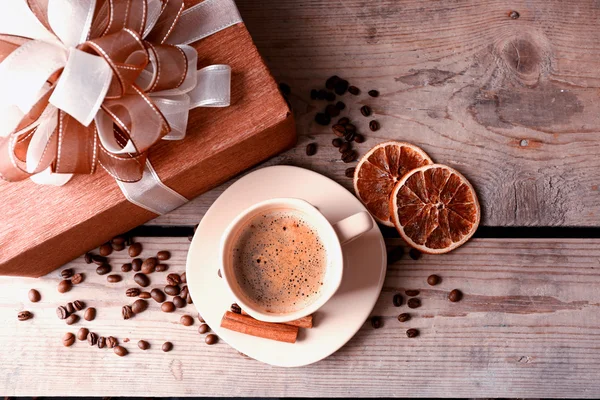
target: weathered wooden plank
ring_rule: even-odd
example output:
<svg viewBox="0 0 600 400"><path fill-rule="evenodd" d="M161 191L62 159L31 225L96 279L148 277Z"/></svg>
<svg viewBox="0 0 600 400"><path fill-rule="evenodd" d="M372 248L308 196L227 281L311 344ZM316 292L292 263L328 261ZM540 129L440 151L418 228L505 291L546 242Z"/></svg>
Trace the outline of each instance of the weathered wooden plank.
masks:
<svg viewBox="0 0 600 400"><path fill-rule="evenodd" d="M442 256L424 255L418 262L406 257L389 267L384 289L373 313L384 317L384 327L375 331L368 322L349 343L328 359L308 367L292 369L274 368L244 357L223 342L208 347L196 331L198 325L184 327L178 323L181 313L194 312L190 306L173 314L162 314L154 302L146 312L128 321L121 320L120 307L128 301L123 291L133 284L130 272L122 283L110 285L79 258L68 265L87 274L86 282L64 295L57 294L58 271L40 279L0 278L0 393L7 395L185 396L322 396L531 397L600 397L600 383L597 378L600 367L600 291L600 240L529 240L481 239L472 241L455 252ZM99 334L130 338L128 357L120 358L107 349L90 348L87 343L79 342L69 349L61 345L61 335L68 330L75 332L81 326L86 326ZM170 271L183 271L188 243L186 238L139 238L145 246L144 257L163 249L171 250ZM98 319L68 327L54 315L56 306L79 298L98 309ZM406 289L419 289L423 307L414 310L392 307L392 295ZM464 291L464 299L457 304L446 301L447 292L455 287ZM42 302L35 304L27 302L27 292L33 286L42 292ZM30 321L18 322L15 315L22 309L30 309L36 316ZM426 286L426 276L437 272L442 278L442 284L434 287ZM152 348L144 353L136 348L136 341L143 338L151 342ZM395 319L400 312L410 312L414 319L402 325ZM111 257L114 268L128 260L124 252ZM420 338L408 339L404 333L408 327L420 329ZM167 339L175 344L173 352L163 353L159 347ZM154 273L152 287L164 281L164 273ZM388 245L401 243L394 239Z"/></svg>
<svg viewBox="0 0 600 400"><path fill-rule="evenodd" d="M348 79L363 90L361 97L344 96L347 111L370 140L357 147L362 154L374 144L389 139L406 140L422 146L436 161L448 164L465 173L478 189L483 208L483 224L493 226L596 226L600 224L600 193L598 189L600 105L597 98L600 81L600 8L595 0L564 3L557 0L519 0L508 3L488 1L401 1L389 0L370 2L359 0L322 1L272 0L259 1L239 0L238 5L255 42L276 77L290 84L294 93L291 98L300 138L297 148L284 154L278 161L312 168L350 186L337 150L328 145L333 135L313 122L315 107L323 108L323 103L310 102L309 89L322 87L326 78L335 73ZM218 190L155 223L180 223L199 218ZM361 117L357 109L363 104L371 104L382 129L375 134L368 131L368 119ZM319 153L310 159L304 155L304 146L314 140L320 144ZM373 87L382 93L378 99L370 99L365 92ZM508 15L511 10L519 11L520 19L511 19Z"/></svg>

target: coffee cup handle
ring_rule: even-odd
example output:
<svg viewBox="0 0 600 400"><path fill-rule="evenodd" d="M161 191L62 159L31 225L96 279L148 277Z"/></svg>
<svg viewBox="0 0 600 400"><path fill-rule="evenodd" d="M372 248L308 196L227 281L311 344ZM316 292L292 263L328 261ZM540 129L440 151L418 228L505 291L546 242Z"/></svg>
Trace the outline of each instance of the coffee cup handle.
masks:
<svg viewBox="0 0 600 400"><path fill-rule="evenodd" d="M373 220L369 213L365 211L361 211L332 225L342 245L348 243L357 238L366 232L372 229L373 225Z"/></svg>

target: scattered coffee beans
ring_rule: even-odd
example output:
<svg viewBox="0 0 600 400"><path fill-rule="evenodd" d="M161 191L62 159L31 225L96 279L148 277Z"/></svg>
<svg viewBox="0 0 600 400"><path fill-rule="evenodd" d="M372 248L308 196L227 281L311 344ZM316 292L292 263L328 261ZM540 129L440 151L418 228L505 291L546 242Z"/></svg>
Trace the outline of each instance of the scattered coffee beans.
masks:
<svg viewBox="0 0 600 400"><path fill-rule="evenodd" d="M413 248L411 248L409 252L409 256L414 260L418 260L422 257L422 253L418 250Z"/></svg>
<svg viewBox="0 0 600 400"><path fill-rule="evenodd" d="M406 322L410 320L411 318L411 317L409 313L403 313L399 315L398 314L398 318L397 316L399 322Z"/></svg>
<svg viewBox="0 0 600 400"><path fill-rule="evenodd" d="M124 250L125 246L125 245L121 243L122 244L116 243L111 243L112 247L114 251L120 251Z"/></svg>
<svg viewBox="0 0 600 400"><path fill-rule="evenodd" d="M393 305L396 307L400 307L403 303L403 299L402 295L398 293L393 296Z"/></svg>
<svg viewBox="0 0 600 400"><path fill-rule="evenodd" d="M167 274L166 281L168 285L177 285L181 283L181 278L179 274L173 273Z"/></svg>
<svg viewBox="0 0 600 400"><path fill-rule="evenodd" d="M355 95L355 96L360 94L360 89L358 87L354 86L349 86L348 88L348 92L353 95Z"/></svg>
<svg viewBox="0 0 600 400"><path fill-rule="evenodd" d="M132 260L132 270L136 272L139 272L141 269L142 263L143 263L141 259L140 258L136 258Z"/></svg>
<svg viewBox="0 0 600 400"><path fill-rule="evenodd" d="M168 352L172 350L173 346L174 345L170 342L164 342L162 346L162 351L164 352Z"/></svg>
<svg viewBox="0 0 600 400"><path fill-rule="evenodd" d="M62 280L58 285L57 289L59 293L65 293L71 290L72 287L71 280Z"/></svg>
<svg viewBox="0 0 600 400"><path fill-rule="evenodd" d="M128 354L128 352L124 347L117 345L119 346L115 346L113 350L116 355L120 357L122 357Z"/></svg>
<svg viewBox="0 0 600 400"><path fill-rule="evenodd" d="M169 295L174 296L179 295L180 293L180 287L176 285L168 285L164 287L164 292Z"/></svg>
<svg viewBox="0 0 600 400"><path fill-rule="evenodd" d="M346 163L352 162L357 160L358 156L357 152L353 150L349 150L349 151L343 153L342 156L342 160L345 164Z"/></svg>
<svg viewBox="0 0 600 400"><path fill-rule="evenodd" d="M339 76L335 75L327 79L325 85L327 89L332 90L336 87L335 86L341 79Z"/></svg>
<svg viewBox="0 0 600 400"><path fill-rule="evenodd" d="M77 333L77 339L81 341L83 341L87 339L89 332L89 331L87 328L83 327L79 329L79 330Z"/></svg>
<svg viewBox="0 0 600 400"><path fill-rule="evenodd" d="M189 326L193 325L194 321L192 317L189 315L182 315L180 319L181 324L185 326Z"/></svg>
<svg viewBox="0 0 600 400"><path fill-rule="evenodd" d="M73 303L74 308L76 311L80 311L84 309L86 304L79 300L75 300Z"/></svg>
<svg viewBox="0 0 600 400"><path fill-rule="evenodd" d="M345 103L341 102L343 101L338 101L335 106L339 111L340 109L340 111L345 109L346 107Z"/></svg>
<svg viewBox="0 0 600 400"><path fill-rule="evenodd" d="M151 290L150 294L152 298L153 299L157 302L160 303L164 302L166 300L166 296L163 291L157 288L155 288Z"/></svg>
<svg viewBox="0 0 600 400"><path fill-rule="evenodd" d="M341 147L343 143L343 140L340 138L336 138L332 140L332 145L337 148Z"/></svg>
<svg viewBox="0 0 600 400"><path fill-rule="evenodd" d="M374 132L379 130L380 129L380 125L378 121L374 120L371 120L369 123L369 129Z"/></svg>
<svg viewBox="0 0 600 400"><path fill-rule="evenodd" d="M325 98L328 102L332 102L335 101L336 97L334 93L332 92L327 92Z"/></svg>
<svg viewBox="0 0 600 400"><path fill-rule="evenodd" d="M141 254L142 250L142 246L141 243L136 243L138 242L134 243L129 246L128 253L131 258L134 258Z"/></svg>
<svg viewBox="0 0 600 400"><path fill-rule="evenodd" d="M420 291L418 290L405 290L405 294L410 297L414 297L419 295Z"/></svg>
<svg viewBox="0 0 600 400"><path fill-rule="evenodd" d="M230 308L231 312L239 314L241 314L242 310L240 306L236 303L233 303Z"/></svg>
<svg viewBox="0 0 600 400"><path fill-rule="evenodd" d="M76 314L72 314L68 316L65 321L67 325L71 325L74 324L79 321L79 316Z"/></svg>
<svg viewBox="0 0 600 400"><path fill-rule="evenodd" d="M68 279L72 277L74 273L72 269L71 268L67 268L67 269L62 270L60 274L63 279Z"/></svg>
<svg viewBox="0 0 600 400"><path fill-rule="evenodd" d="M439 276L434 274L435 275L430 275L427 279L427 283L432 286L433 286L437 285L440 281L441 280Z"/></svg>
<svg viewBox="0 0 600 400"><path fill-rule="evenodd" d="M373 97L377 97L379 96L379 92L376 90L369 90L368 93L369 96Z"/></svg>
<svg viewBox="0 0 600 400"><path fill-rule="evenodd" d="M121 270L123 273L130 272L132 269L132 264L130 263L126 263L121 266Z"/></svg>
<svg viewBox="0 0 600 400"><path fill-rule="evenodd" d="M355 169L357 168L353 167L352 167L345 169L345 176L349 178L353 178L354 177Z"/></svg>
<svg viewBox="0 0 600 400"><path fill-rule="evenodd" d="M308 156L312 156L316 154L317 150L317 144L313 142L313 143L308 144L306 147L306 155Z"/></svg>
<svg viewBox="0 0 600 400"><path fill-rule="evenodd" d="M457 302L461 300L463 295L461 291L457 289L454 289L449 293L448 298L451 302Z"/></svg>
<svg viewBox="0 0 600 400"><path fill-rule="evenodd" d="M322 89L318 91L317 95L317 99L321 100L325 100L327 96L327 91L323 89Z"/></svg>
<svg viewBox="0 0 600 400"><path fill-rule="evenodd" d="M168 265L164 264L157 264L155 268L155 271L158 272L163 272L168 270Z"/></svg>
<svg viewBox="0 0 600 400"><path fill-rule="evenodd" d="M363 143L365 140L364 136L360 134L357 133L354 138L354 141L357 143Z"/></svg>
<svg viewBox="0 0 600 400"><path fill-rule="evenodd" d="M217 343L218 342L218 338L216 335L212 334L208 334L205 338L205 343L208 345L212 345Z"/></svg>
<svg viewBox="0 0 600 400"><path fill-rule="evenodd" d="M33 314L31 312L27 311L22 311L18 313L18 317L17 315L19 321L23 321L31 319L33 316Z"/></svg>
<svg viewBox="0 0 600 400"><path fill-rule="evenodd" d="M144 291L139 294L139 298L144 299L149 299L151 298L151 294L148 292Z"/></svg>
<svg viewBox="0 0 600 400"><path fill-rule="evenodd" d="M121 275L116 274L112 274L107 276L107 281L110 283L116 283L121 281L122 279Z"/></svg>
<svg viewBox="0 0 600 400"><path fill-rule="evenodd" d="M199 321L202 323L206 322L205 321L202 316L198 313L198 317L197 315Z"/></svg>
<svg viewBox="0 0 600 400"><path fill-rule="evenodd" d="M347 91L349 84L349 82L345 80L341 79L335 84L334 89L335 93L338 95L343 95Z"/></svg>
<svg viewBox="0 0 600 400"><path fill-rule="evenodd" d="M101 337L98 338L97 344L98 348L104 348L106 345L106 338L101 336Z"/></svg>
<svg viewBox="0 0 600 400"><path fill-rule="evenodd" d="M186 274L186 272L183 272L181 275L181 283L187 283Z"/></svg>
<svg viewBox="0 0 600 400"><path fill-rule="evenodd" d="M63 335L63 339L62 339L64 347L69 347L73 345L75 341L75 336L73 333L69 332L68 332Z"/></svg>
<svg viewBox="0 0 600 400"><path fill-rule="evenodd" d="M134 313L131 306L127 305L126 305L122 307L122 316L124 320L127 320L133 317L134 315Z"/></svg>
<svg viewBox="0 0 600 400"><path fill-rule="evenodd" d="M400 260L404 254L404 250L402 246L398 246L393 248L387 252L387 259L388 265L394 264Z"/></svg>
<svg viewBox="0 0 600 400"><path fill-rule="evenodd" d="M372 112L371 108L369 106L365 105L360 108L360 110L361 114L366 117L370 116Z"/></svg>
<svg viewBox="0 0 600 400"><path fill-rule="evenodd" d="M146 310L148 306L148 302L146 300L142 299L137 299L133 304L131 308L134 313L137 314L138 314Z"/></svg>
<svg viewBox="0 0 600 400"><path fill-rule="evenodd" d="M419 308L421 305L421 300L418 298L410 298L407 303L408 307L412 309Z"/></svg>
<svg viewBox="0 0 600 400"><path fill-rule="evenodd" d="M111 238L111 243L114 244L126 244L124 243L128 240L127 239L124 235L117 235L119 236L115 236L112 240Z"/></svg>
<svg viewBox="0 0 600 400"><path fill-rule="evenodd" d="M184 286L183 286L180 293L180 297L184 298L184 299L188 296L189 292L188 286L186 285Z"/></svg>
<svg viewBox="0 0 600 400"><path fill-rule="evenodd" d="M84 313L84 319L88 321L91 321L95 319L96 315L96 309L92 307L88 307Z"/></svg>
<svg viewBox="0 0 600 400"><path fill-rule="evenodd" d="M35 289L30 289L30 290L28 293L28 297L30 301L31 302L35 303L40 301L41 300L41 296L39 292Z"/></svg>
<svg viewBox="0 0 600 400"><path fill-rule="evenodd" d="M72 284L76 285L81 283L82 282L83 282L85 275L81 273L78 273L74 274L71 280Z"/></svg>
<svg viewBox="0 0 600 400"><path fill-rule="evenodd" d="M99 253L100 255L105 257L108 256L112 253L113 249L111 245L112 244L106 243L99 247Z"/></svg>
<svg viewBox="0 0 600 400"><path fill-rule="evenodd" d="M161 309L164 313L165 312L169 313L175 311L175 306L172 301L168 301L163 303L162 302Z"/></svg>
<svg viewBox="0 0 600 400"><path fill-rule="evenodd" d="M372 318L371 316L371 324L374 329L379 329L382 325L382 321L381 317L377 316L373 316Z"/></svg>
<svg viewBox="0 0 600 400"><path fill-rule="evenodd" d="M182 308L186 306L187 304L186 300L184 300L184 298L180 296L174 296L172 301L176 308Z"/></svg>
<svg viewBox="0 0 600 400"><path fill-rule="evenodd" d="M109 264L103 264L99 266L98 266L96 270L96 273L99 275L103 275L107 274L111 272L112 268Z"/></svg>
<svg viewBox="0 0 600 400"><path fill-rule="evenodd" d="M332 126L332 130L335 135L340 138L344 136L346 133L346 129L344 125L340 124L337 124Z"/></svg>
<svg viewBox="0 0 600 400"><path fill-rule="evenodd" d="M350 150L351 148L351 144L347 142L344 142L339 148L339 152L342 153L344 153Z"/></svg>
<svg viewBox="0 0 600 400"><path fill-rule="evenodd" d="M129 297L137 297L140 293L140 289L136 288L130 288L126 290L126 296Z"/></svg>
<svg viewBox="0 0 600 400"><path fill-rule="evenodd" d="M340 113L340 109L335 106L336 105L331 104L326 106L325 111L330 117L337 117Z"/></svg>
<svg viewBox="0 0 600 400"><path fill-rule="evenodd" d="M86 263L87 264L91 264L93 261L93 255L89 252L84 255L84 259Z"/></svg>
<svg viewBox="0 0 600 400"><path fill-rule="evenodd" d="M331 117L327 114L323 113L317 113L315 117L315 122L319 123L318 124L326 126L327 124L328 126L331 121Z"/></svg>
<svg viewBox="0 0 600 400"><path fill-rule="evenodd" d="M210 329L208 325L204 323L203 323L199 326L198 331L200 334L204 334L211 330ZM205 322L203 321L202 321L200 322Z"/></svg>
<svg viewBox="0 0 600 400"><path fill-rule="evenodd" d="M338 120L337 124L339 124L343 126L347 124L349 124L350 121L349 118L345 117L343 117Z"/></svg>
<svg viewBox="0 0 600 400"><path fill-rule="evenodd" d="M74 306L72 302L68 302L70 303L67 303L66 308L68 313L70 314L75 312L75 310Z"/></svg>
<svg viewBox="0 0 600 400"><path fill-rule="evenodd" d="M419 335L419 331L417 329L411 328L412 329L408 329L406 332L407 337L412 338L417 337Z"/></svg>
<svg viewBox="0 0 600 400"><path fill-rule="evenodd" d="M95 346L97 344L98 336L96 333L92 332L90 332L87 337L88 344L91 346Z"/></svg>
<svg viewBox="0 0 600 400"><path fill-rule="evenodd" d="M354 141L356 134L356 132L350 131L349 131L344 135L344 139L348 142L350 142Z"/></svg>
<svg viewBox="0 0 600 400"><path fill-rule="evenodd" d="M97 265L101 265L107 263L107 258L103 256L99 255L92 255L92 261Z"/></svg>
<svg viewBox="0 0 600 400"><path fill-rule="evenodd" d="M138 343L138 347L142 350L146 350L150 348L150 344L146 341L144 340L140 340Z"/></svg>
<svg viewBox="0 0 600 400"><path fill-rule="evenodd" d="M150 283L149 278L143 273L136 273L134 276L134 280L139 286L143 287L147 287Z"/></svg>
<svg viewBox="0 0 600 400"><path fill-rule="evenodd" d="M158 264L158 260L154 257L151 257L147 259L142 263L141 271L145 274L149 274L155 271L156 265Z"/></svg>
<svg viewBox="0 0 600 400"><path fill-rule="evenodd" d="M106 344L108 348L113 348L117 346L118 345L118 341L115 337L109 336L106 340Z"/></svg>
<svg viewBox="0 0 600 400"><path fill-rule="evenodd" d="M193 299L192 301L191 293L188 292L187 296L186 297L186 302L189 304L193 304Z"/></svg>
<svg viewBox="0 0 600 400"><path fill-rule="evenodd" d="M62 306L58 306L56 310L56 313L60 320L61 319L66 319L69 315L68 311L67 311L66 307Z"/></svg>
<svg viewBox="0 0 600 400"><path fill-rule="evenodd" d="M218 277L221 278L222 278L222 277L221 273L220 268L217 273Z"/></svg>

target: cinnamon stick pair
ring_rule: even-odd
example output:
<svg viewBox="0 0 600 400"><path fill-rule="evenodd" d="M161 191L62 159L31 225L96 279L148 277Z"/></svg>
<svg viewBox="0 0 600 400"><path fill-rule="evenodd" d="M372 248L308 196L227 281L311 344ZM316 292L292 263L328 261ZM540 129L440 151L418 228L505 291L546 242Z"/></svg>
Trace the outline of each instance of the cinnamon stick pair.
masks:
<svg viewBox="0 0 600 400"><path fill-rule="evenodd" d="M221 327L242 333L250 335L283 342L291 343L295 343L299 332L299 327L312 328L312 315L293 321L285 323L272 323L260 321L253 318L243 311L239 314L227 311L223 317L221 323Z"/></svg>

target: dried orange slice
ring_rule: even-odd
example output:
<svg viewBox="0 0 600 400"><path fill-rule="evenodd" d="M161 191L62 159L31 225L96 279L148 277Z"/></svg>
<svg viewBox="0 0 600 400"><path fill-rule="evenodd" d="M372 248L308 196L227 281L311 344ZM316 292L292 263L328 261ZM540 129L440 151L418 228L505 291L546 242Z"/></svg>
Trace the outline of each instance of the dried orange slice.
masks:
<svg viewBox="0 0 600 400"><path fill-rule="evenodd" d="M364 204L375 219L382 224L393 227L389 208L390 196L397 182L407 173L416 168L433 163L429 156L417 146L403 142L392 141L381 143L373 148L361 158L355 170L354 179L355 193Z"/></svg>
<svg viewBox="0 0 600 400"><path fill-rule="evenodd" d="M475 191L466 178L457 171L445 165L435 164L418 168L410 172L401 179L394 188L390 201L390 207L393 222L403 239L411 246L425 253L438 254L449 252L465 243L475 233L480 221L480 206Z"/></svg>

